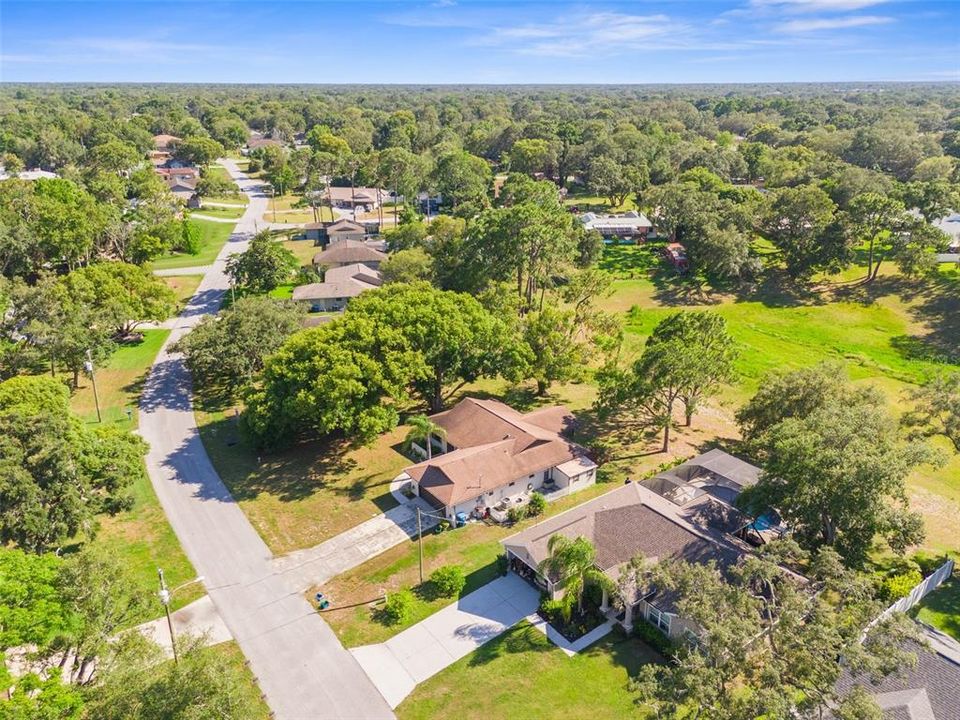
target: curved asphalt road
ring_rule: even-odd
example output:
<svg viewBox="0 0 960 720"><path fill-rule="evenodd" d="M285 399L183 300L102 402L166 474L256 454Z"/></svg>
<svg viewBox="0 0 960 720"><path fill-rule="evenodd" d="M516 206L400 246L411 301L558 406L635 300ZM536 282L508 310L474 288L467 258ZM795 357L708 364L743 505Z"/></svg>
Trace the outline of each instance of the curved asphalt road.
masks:
<svg viewBox="0 0 960 720"><path fill-rule="evenodd" d="M245 517L212 466L199 437L191 403L191 379L180 358L168 348L204 316L217 310L229 285L224 266L228 255L244 250L266 207L267 199L231 160L223 163L242 190L250 196L250 204L231 237L203 279L158 356L146 382L140 405L140 433L150 444L147 462L150 478L170 522L193 565L205 579L204 584L219 613L243 651L275 716L284 720L350 718L376 719L394 717L388 705L353 657L295 587L290 587L271 565L271 553Z"/></svg>

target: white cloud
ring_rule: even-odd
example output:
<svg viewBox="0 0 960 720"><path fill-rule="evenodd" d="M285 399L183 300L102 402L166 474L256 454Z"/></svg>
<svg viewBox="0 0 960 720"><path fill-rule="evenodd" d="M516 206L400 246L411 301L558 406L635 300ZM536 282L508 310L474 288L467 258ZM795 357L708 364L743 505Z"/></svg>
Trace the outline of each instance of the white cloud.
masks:
<svg viewBox="0 0 960 720"><path fill-rule="evenodd" d="M787 11L806 12L835 11L847 11L863 9L885 3L890 0L750 0L750 4L756 7L779 7Z"/></svg>
<svg viewBox="0 0 960 720"><path fill-rule="evenodd" d="M687 25L675 22L665 15L633 15L609 12L567 16L556 21L508 26L494 26L484 35L474 39L472 44L510 47L519 54L550 56L578 56L619 53L627 49L641 49L644 41L655 38L664 40L688 35L690 29Z"/></svg>
<svg viewBox="0 0 960 720"><path fill-rule="evenodd" d="M779 33L797 34L877 25L886 24L893 22L893 18L881 16L848 16L842 17L793 20L776 25L774 29Z"/></svg>

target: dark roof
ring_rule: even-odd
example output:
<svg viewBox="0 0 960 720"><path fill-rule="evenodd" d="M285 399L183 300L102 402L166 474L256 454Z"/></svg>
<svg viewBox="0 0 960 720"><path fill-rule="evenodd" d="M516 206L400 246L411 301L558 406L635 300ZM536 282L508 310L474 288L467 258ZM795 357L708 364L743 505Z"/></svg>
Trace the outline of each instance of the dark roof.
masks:
<svg viewBox="0 0 960 720"><path fill-rule="evenodd" d="M381 262L387 258L385 254L360 241L343 240L332 243L324 250L316 254L313 259L313 264L320 265L328 263L347 264L373 262Z"/></svg>
<svg viewBox="0 0 960 720"><path fill-rule="evenodd" d="M698 563L714 562L722 572L738 561L743 551L716 532L708 532L686 522L676 507L638 483L630 483L540 523L502 541L504 546L532 567L537 567L548 555L548 543L551 536L559 534L572 538L583 536L593 543L597 553L596 566L615 580L624 564L639 554L651 562L669 559ZM646 599L664 611L675 612L676 597L667 593L656 593Z"/></svg>
<svg viewBox="0 0 960 720"><path fill-rule="evenodd" d="M731 503L743 488L754 485L758 481L761 469L719 449L713 449L683 463L644 480L642 484L678 505L685 505L693 500L710 494L727 503Z"/></svg>
<svg viewBox="0 0 960 720"><path fill-rule="evenodd" d="M870 693L884 712L884 718L888 720L960 720L960 644L934 631L924 628L932 646L929 650L912 641L907 641L903 648L917 655L917 666L902 673L889 675L878 683L873 683L868 677L851 675L847 670L838 681L838 689L845 694L855 685L861 685Z"/></svg>

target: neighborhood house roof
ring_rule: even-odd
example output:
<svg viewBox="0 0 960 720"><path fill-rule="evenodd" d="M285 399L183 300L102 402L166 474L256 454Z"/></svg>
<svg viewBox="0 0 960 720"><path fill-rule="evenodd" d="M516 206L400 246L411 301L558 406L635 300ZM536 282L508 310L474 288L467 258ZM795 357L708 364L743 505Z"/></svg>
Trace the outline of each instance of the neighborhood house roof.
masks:
<svg viewBox="0 0 960 720"><path fill-rule="evenodd" d="M903 673L893 673L875 684L863 676L854 676L848 671L844 672L837 684L838 689L845 693L856 685L861 685L881 708L885 720L960 720L960 645L952 638L920 625L930 645L928 649L912 641L905 641L902 648L917 655L917 665Z"/></svg>
<svg viewBox="0 0 960 720"><path fill-rule="evenodd" d="M347 232L366 232L366 227L361 224L345 218L332 222L319 222L306 224L304 228L310 230L325 229L328 234Z"/></svg>
<svg viewBox="0 0 960 720"><path fill-rule="evenodd" d="M371 247L362 241L350 240L342 240L329 244L326 249L316 254L313 259L314 265L335 264L346 264L376 262L381 262L385 260L387 255Z"/></svg>
<svg viewBox="0 0 960 720"><path fill-rule="evenodd" d="M449 410L432 416L431 420L444 429L447 442L455 448L450 452L412 466L406 470L407 474L439 501L449 506L471 499L540 471L565 464L572 471L571 461L578 461L579 474L595 467L579 446L561 437L560 432L572 424L573 416L563 407L545 408L525 415L498 401L467 398Z"/></svg>
<svg viewBox="0 0 960 720"><path fill-rule="evenodd" d="M156 148L164 148L169 146L173 143L180 142L181 138L167 134L158 134L153 137L153 141Z"/></svg>
<svg viewBox="0 0 960 720"><path fill-rule="evenodd" d="M362 264L354 264L328 269L324 275L324 282L299 286L294 289L292 298L296 301L308 301L355 297L365 291L379 287L382 283L382 277L380 272Z"/></svg>
<svg viewBox="0 0 960 720"><path fill-rule="evenodd" d="M722 570L737 562L744 551L718 532L705 530L688 523L653 492L637 483L629 483L617 489L543 522L502 541L503 546L531 567L536 569L549 555L548 542L553 535L559 534L572 539L582 536L591 541L596 550L596 566L616 581L624 564L639 555L651 562L669 559L700 563L713 561ZM647 597L662 610L673 612L676 598L663 592Z"/></svg>
<svg viewBox="0 0 960 720"><path fill-rule="evenodd" d="M352 189L349 187L330 187L326 191L334 202L355 201L359 203L370 203L375 202L384 197L388 197L391 195L386 190L368 187L357 187Z"/></svg>

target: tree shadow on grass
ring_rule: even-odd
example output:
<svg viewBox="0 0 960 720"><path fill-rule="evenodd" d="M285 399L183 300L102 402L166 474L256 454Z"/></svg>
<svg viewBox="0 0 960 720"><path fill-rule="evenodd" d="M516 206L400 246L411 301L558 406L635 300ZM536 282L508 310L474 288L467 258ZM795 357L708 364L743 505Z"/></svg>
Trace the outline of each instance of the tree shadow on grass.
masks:
<svg viewBox="0 0 960 720"><path fill-rule="evenodd" d="M556 651L557 649L546 637L526 622L521 622L508 629L498 636L478 647L470 656L469 665L474 667L485 665L505 655L539 653Z"/></svg>
<svg viewBox="0 0 960 720"><path fill-rule="evenodd" d="M835 299L872 306L881 297L895 295L909 305L909 312L915 322L922 324L928 329L926 333L898 336L890 340L891 344L904 358L939 363L960 363L960 282L947 277L908 278L901 275L879 276L874 282L867 284L850 284L833 291Z"/></svg>

